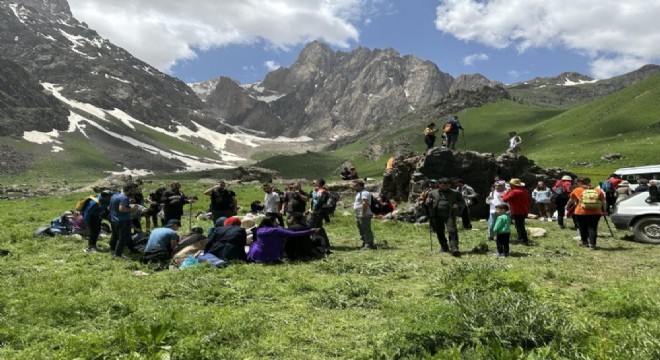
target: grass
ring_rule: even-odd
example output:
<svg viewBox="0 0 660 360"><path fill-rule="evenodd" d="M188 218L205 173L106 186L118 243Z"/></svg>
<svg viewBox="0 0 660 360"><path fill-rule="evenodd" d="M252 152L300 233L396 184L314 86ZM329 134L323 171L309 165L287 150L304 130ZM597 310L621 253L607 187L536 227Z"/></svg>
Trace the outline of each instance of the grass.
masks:
<svg viewBox="0 0 660 360"><path fill-rule="evenodd" d="M184 271L157 271L136 262L113 261L107 253L83 254L84 241L69 237L32 239L32 230L73 205L80 195L65 196L0 202L0 248L11 250L12 256L0 257L0 359L94 359L115 358L138 359L255 359L259 358L310 359L350 358L355 359L657 359L660 355L660 264L657 247L620 240L621 232L599 239L601 251L591 251L575 246L574 231L557 229L556 224L528 220L528 225L548 229L548 235L531 247L511 246L515 256L503 260L469 251L485 242L485 222L474 223L478 231L459 231L463 257L458 259L438 253L437 241L430 252L428 227L393 221L373 221L377 242L388 246L376 251L353 251L358 242L354 220L340 209L327 227L335 252L327 259L306 263L287 263L275 266L236 263L220 271L206 266ZM264 194L256 187L234 187L242 206ZM202 193L203 184L183 183L186 193ZM192 210L205 209L209 200L205 198ZM148 277L132 276L134 270L148 272ZM609 234L601 223L600 235ZM495 244L486 241L492 252Z"/></svg>

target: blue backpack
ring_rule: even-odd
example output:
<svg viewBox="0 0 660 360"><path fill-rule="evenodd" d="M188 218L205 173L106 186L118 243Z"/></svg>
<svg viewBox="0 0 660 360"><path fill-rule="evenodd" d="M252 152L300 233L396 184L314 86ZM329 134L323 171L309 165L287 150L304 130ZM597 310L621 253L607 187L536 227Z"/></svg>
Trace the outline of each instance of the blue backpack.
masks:
<svg viewBox="0 0 660 360"><path fill-rule="evenodd" d="M604 181L603 181L600 186L601 190L605 192L614 192L614 189L610 180L609 179Z"/></svg>

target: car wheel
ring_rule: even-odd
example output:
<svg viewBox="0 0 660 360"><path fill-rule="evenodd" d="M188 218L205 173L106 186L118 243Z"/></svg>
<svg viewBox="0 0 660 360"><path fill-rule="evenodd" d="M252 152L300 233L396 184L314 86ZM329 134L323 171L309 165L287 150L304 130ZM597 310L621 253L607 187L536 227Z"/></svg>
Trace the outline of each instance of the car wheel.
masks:
<svg viewBox="0 0 660 360"><path fill-rule="evenodd" d="M636 240L643 243L660 244L660 217L644 217L635 222L633 226L633 232Z"/></svg>

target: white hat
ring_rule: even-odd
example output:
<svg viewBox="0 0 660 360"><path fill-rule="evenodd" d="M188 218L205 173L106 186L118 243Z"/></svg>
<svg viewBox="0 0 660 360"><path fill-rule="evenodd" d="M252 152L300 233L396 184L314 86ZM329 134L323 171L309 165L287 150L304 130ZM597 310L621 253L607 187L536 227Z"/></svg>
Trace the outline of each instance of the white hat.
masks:
<svg viewBox="0 0 660 360"><path fill-rule="evenodd" d="M561 180L566 181L571 181L574 180L570 177L572 176L567 175L563 175L565 176L562 176Z"/></svg>
<svg viewBox="0 0 660 360"><path fill-rule="evenodd" d="M630 184L627 180L623 180L619 185L619 187L622 186L630 186Z"/></svg>

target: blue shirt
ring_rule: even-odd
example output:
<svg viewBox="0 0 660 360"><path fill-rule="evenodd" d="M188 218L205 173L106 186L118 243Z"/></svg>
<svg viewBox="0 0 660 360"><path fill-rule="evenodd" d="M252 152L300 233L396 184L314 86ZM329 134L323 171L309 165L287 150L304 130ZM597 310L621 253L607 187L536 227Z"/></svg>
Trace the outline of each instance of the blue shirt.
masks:
<svg viewBox="0 0 660 360"><path fill-rule="evenodd" d="M153 251L158 250L168 250L168 245L173 240L179 240L179 236L175 231L167 227L155 228L150 235L149 239L145 248L145 252ZM169 249L170 251L174 249Z"/></svg>
<svg viewBox="0 0 660 360"><path fill-rule="evenodd" d="M119 212L119 206L122 205L126 207L130 207L130 199L124 194L122 193L112 194L109 204L110 212L110 218L111 222L122 222L131 221L132 217L130 212Z"/></svg>

